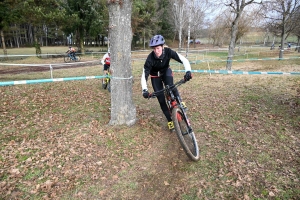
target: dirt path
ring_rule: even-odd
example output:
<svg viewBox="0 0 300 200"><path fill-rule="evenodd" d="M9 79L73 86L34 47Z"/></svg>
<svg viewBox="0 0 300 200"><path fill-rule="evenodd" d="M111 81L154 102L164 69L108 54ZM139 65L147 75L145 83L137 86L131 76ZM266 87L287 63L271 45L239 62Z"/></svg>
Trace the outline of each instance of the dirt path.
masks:
<svg viewBox="0 0 300 200"><path fill-rule="evenodd" d="M33 72L40 72L49 71L49 67L32 65L33 66L23 66L13 67L2 69L0 67L0 74L19 74ZM73 63L70 65L66 65L66 63L61 63L61 65L58 64L60 63L54 63L56 64L52 66L54 70L55 69L61 69L74 68L87 67L93 65L95 65L96 62L99 63L99 61L95 61L95 62L82 63L84 62Z"/></svg>

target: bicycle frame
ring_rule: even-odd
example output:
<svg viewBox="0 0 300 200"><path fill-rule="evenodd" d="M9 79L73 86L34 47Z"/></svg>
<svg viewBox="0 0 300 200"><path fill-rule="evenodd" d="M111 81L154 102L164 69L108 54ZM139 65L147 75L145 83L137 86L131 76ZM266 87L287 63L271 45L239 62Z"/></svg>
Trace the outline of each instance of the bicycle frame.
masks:
<svg viewBox="0 0 300 200"><path fill-rule="evenodd" d="M185 80L180 80L180 81L171 86L165 85L165 87L163 90L157 91L149 95L149 99L151 97L155 97L160 94L164 93L167 105L171 113L173 122L174 124L174 128L180 143L184 150L186 154L190 159L194 161L198 161L200 158L199 153L199 149L196 137L190 123L186 113L186 108L181 100L180 96L176 96L173 91L176 88L180 85L186 82Z"/></svg>
<svg viewBox="0 0 300 200"><path fill-rule="evenodd" d="M110 80L111 72L110 67L109 67L106 74L106 78L105 76L107 82L111 81Z"/></svg>
<svg viewBox="0 0 300 200"><path fill-rule="evenodd" d="M111 92L111 88L110 83L111 79L110 81L111 77L111 74L112 72L109 67L106 73L104 79L103 77L103 81L102 88L105 89L107 88L109 92Z"/></svg>
<svg viewBox="0 0 300 200"><path fill-rule="evenodd" d="M76 60L76 55L74 53L74 57L70 55L72 54L70 53L68 53L68 57L72 60Z"/></svg>
<svg viewBox="0 0 300 200"><path fill-rule="evenodd" d="M167 105L171 113L173 109L173 108L178 107L180 108L183 114L184 118L183 120L184 120L187 122L189 130L189 132L191 132L193 131L189 121L185 110L183 107L181 102L182 102L179 96L175 96L173 90L182 84L186 82L187 81L183 80L183 79L177 82L173 85L172 86L166 85L164 89L152 93L150 97L154 98L155 97L159 94L164 92L165 98L167 102Z"/></svg>
<svg viewBox="0 0 300 200"><path fill-rule="evenodd" d="M187 123L188 124L189 132L193 131L187 116L187 114L184 108L183 107L181 102L182 102L179 96L175 96L172 90L183 83L178 82L178 84L175 83L173 88L171 90L170 87L167 85L166 87L167 89L165 93L165 98L166 98L168 102L167 103L168 106L170 111L172 112L172 109L176 107L179 107L181 110L183 114L184 119ZM181 119L181 117L180 115L176 116Z"/></svg>

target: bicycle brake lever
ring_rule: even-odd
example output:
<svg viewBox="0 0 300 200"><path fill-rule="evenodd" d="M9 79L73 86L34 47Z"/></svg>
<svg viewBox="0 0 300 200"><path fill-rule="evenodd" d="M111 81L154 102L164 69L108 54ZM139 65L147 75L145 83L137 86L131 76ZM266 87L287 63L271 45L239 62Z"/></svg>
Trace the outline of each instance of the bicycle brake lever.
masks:
<svg viewBox="0 0 300 200"><path fill-rule="evenodd" d="M154 93L150 93L148 97L148 99L153 98L155 98L157 96L152 94Z"/></svg>

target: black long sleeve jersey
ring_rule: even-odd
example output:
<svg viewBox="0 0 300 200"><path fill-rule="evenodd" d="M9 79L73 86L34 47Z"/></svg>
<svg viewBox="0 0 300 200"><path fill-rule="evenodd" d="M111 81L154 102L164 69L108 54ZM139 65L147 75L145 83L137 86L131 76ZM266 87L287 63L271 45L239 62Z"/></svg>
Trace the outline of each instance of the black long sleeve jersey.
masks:
<svg viewBox="0 0 300 200"><path fill-rule="evenodd" d="M153 51L149 54L145 62L143 72L141 79L142 89L146 89L147 91L147 82L149 75L154 76L158 76L164 74L167 69L169 68L170 64L170 60L173 59L177 61L178 62L183 64L185 68L185 71L190 71L191 67L189 62L185 57L173 50L165 47L163 50L161 57L157 57Z"/></svg>

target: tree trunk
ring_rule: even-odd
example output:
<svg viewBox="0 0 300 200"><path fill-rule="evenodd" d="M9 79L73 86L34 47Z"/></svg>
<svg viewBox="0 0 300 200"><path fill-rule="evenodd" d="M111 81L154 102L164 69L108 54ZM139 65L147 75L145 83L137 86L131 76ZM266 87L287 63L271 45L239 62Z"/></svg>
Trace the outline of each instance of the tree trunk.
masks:
<svg viewBox="0 0 300 200"><path fill-rule="evenodd" d="M233 55L234 55L235 42L238 26L238 24L239 14L235 19L232 24L231 31L231 38L229 46L228 55L227 59L226 70L231 70L232 64Z"/></svg>
<svg viewBox="0 0 300 200"><path fill-rule="evenodd" d="M111 61L112 78L111 81L111 114L110 125L118 125L125 124L129 126L134 124L136 121L136 109L132 97L133 93L132 89L133 83L131 63L131 45L132 37L131 20L132 0L113 0L108 1L109 5L109 37L110 41Z"/></svg>
<svg viewBox="0 0 300 200"><path fill-rule="evenodd" d="M188 37L187 46L186 57L188 57L190 42L190 31L191 17L191 13L189 13L188 29ZM194 41L194 46L195 44L195 39Z"/></svg>
<svg viewBox="0 0 300 200"><path fill-rule="evenodd" d="M179 34L178 32L179 38L178 51L179 53L181 51L182 43L182 28L180 24L179 30Z"/></svg>
<svg viewBox="0 0 300 200"><path fill-rule="evenodd" d="M83 26L81 27L80 27L78 32L79 36L79 45L81 53L81 54L85 54L84 45L84 30Z"/></svg>
<svg viewBox="0 0 300 200"><path fill-rule="evenodd" d="M300 46L299 48L300 42L300 36L298 36L297 48L295 50L297 49L300 54Z"/></svg>
<svg viewBox="0 0 300 200"><path fill-rule="evenodd" d="M279 59L280 61L283 57L284 47L285 33L285 18L283 15L283 23L281 33L281 42L279 54Z"/></svg>
<svg viewBox="0 0 300 200"><path fill-rule="evenodd" d="M5 43L4 34L2 28L0 31L1 39L3 47L3 51L5 60L7 59L7 51Z"/></svg>

